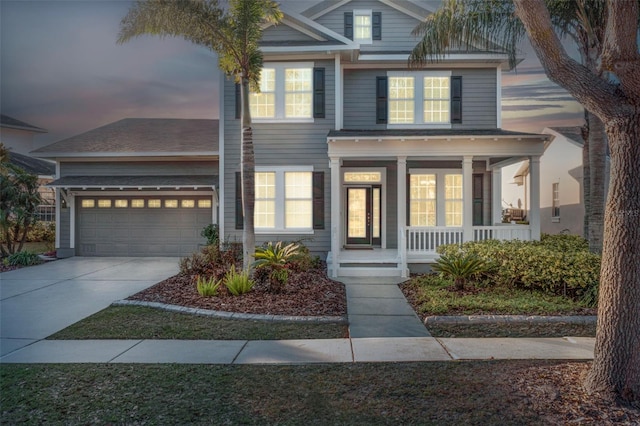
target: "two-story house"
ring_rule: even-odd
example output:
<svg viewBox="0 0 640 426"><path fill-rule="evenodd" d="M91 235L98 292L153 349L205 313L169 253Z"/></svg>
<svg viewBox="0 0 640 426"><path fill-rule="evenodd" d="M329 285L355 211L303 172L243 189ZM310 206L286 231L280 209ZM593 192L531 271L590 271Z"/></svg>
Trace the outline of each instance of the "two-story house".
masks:
<svg viewBox="0 0 640 426"><path fill-rule="evenodd" d="M501 73L509 68L507 55L499 51L460 51L419 69L409 68L407 58L417 41L410 31L431 12L431 2L384 0L344 0L313 3L300 13L283 6L284 18L280 25L265 27L262 45L264 60L259 92L250 96L256 162L254 219L257 242L303 240L313 253L326 258L330 276L367 274L404 276L435 258L438 245L485 239L538 239L540 232L539 210L531 209L528 225L501 224L501 168L525 159L530 159L531 206L538 206L539 159L550 136L501 130ZM239 89L232 80L221 77L220 120L125 119L37 150L37 155L57 160L56 186L60 208L57 245L59 255L185 255L205 241L198 235L205 224L218 222L222 239L240 241L243 224L240 173L240 114Z"/></svg>
<svg viewBox="0 0 640 426"><path fill-rule="evenodd" d="M264 61L259 93L250 95L256 160L256 199L254 219L257 241L302 239L315 252L326 254L329 272L333 276L377 273L406 276L409 270L434 259L437 245L492 238L536 240L541 232L537 208L531 209L529 225L501 225L501 167L528 157L531 164L532 207L538 204L536 186L539 179L539 158L549 136L501 130L501 73L508 68L507 55L502 52L464 51L447 55L443 60L417 69L408 67L408 56L417 41L410 31L432 11L430 2L355 0L321 2L299 14L282 7L285 16L282 24L265 28L262 46ZM223 141L221 203L221 236L240 240L242 225L240 170L240 124L238 91L233 82L225 79L221 106L220 137Z"/></svg>

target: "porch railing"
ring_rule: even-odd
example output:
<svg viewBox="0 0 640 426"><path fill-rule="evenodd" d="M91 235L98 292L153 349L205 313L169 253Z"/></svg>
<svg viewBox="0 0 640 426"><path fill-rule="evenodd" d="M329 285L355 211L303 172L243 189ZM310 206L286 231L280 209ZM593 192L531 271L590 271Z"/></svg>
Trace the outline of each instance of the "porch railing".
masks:
<svg viewBox="0 0 640 426"><path fill-rule="evenodd" d="M400 247L405 246L407 255L433 255L437 254L436 250L440 245L453 244L461 244L465 241L463 228L455 227L407 227L405 232L406 238L406 246L401 243ZM479 241L491 239L504 240L513 240L517 239L526 241L531 239L531 230L529 226L525 225L498 225L494 226L474 226L472 229L472 237L466 240Z"/></svg>

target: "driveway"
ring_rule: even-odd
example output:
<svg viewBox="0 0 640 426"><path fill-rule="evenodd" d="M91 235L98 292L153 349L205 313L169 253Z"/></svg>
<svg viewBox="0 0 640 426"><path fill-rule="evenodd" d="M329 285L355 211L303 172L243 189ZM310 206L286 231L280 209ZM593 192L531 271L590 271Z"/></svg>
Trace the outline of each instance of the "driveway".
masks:
<svg viewBox="0 0 640 426"><path fill-rule="evenodd" d="M113 301L125 298L142 290L178 272L178 258L123 258L72 257L0 274L0 357L44 338L68 326L109 306Z"/></svg>

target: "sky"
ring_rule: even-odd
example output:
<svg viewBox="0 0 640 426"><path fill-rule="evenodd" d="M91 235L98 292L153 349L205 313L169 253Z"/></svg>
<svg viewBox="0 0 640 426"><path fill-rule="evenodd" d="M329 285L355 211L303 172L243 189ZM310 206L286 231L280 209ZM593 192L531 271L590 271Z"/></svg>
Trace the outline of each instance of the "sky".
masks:
<svg viewBox="0 0 640 426"><path fill-rule="evenodd" d="M218 89L219 75L216 56L208 50L180 39L143 36L122 45L116 44L120 21L132 3L124 0L0 0L0 113L49 131L35 137L36 148L124 118L138 117L161 118L218 118ZM548 80L527 42L522 44L524 60L514 71L502 74L502 116L504 129L540 133L544 127L581 125L583 109L563 90Z"/></svg>

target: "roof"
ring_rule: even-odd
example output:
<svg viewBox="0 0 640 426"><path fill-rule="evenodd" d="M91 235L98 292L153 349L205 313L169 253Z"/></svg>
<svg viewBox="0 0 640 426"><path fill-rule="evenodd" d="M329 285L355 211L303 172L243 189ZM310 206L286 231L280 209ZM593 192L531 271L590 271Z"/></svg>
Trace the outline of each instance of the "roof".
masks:
<svg viewBox="0 0 640 426"><path fill-rule="evenodd" d="M0 127L31 131L41 133L47 133L47 130L40 128L24 122L0 113Z"/></svg>
<svg viewBox="0 0 640 426"><path fill-rule="evenodd" d="M584 142L582 134L582 126L574 126L572 127L553 127L547 128L563 136L568 139L570 139L575 142L582 146Z"/></svg>
<svg viewBox="0 0 640 426"><path fill-rule="evenodd" d="M542 137L549 137L546 135L529 133L517 132L500 129L381 129L379 130L331 130L327 137L332 138L379 138L402 137L457 137L461 136L466 137Z"/></svg>
<svg viewBox="0 0 640 426"><path fill-rule="evenodd" d="M216 187L218 184L218 176L212 175L199 175L195 176L69 176L61 177L47 185L52 187L73 188L136 188L181 188L185 187L194 188L199 188Z"/></svg>
<svg viewBox="0 0 640 426"><path fill-rule="evenodd" d="M39 176L55 176L55 164L50 162L10 151L9 154L9 159L10 163L22 169L28 173Z"/></svg>
<svg viewBox="0 0 640 426"><path fill-rule="evenodd" d="M127 118L54 143L32 151L35 156L47 158L64 157L136 156L207 155L218 155L219 143L218 120L202 119Z"/></svg>

